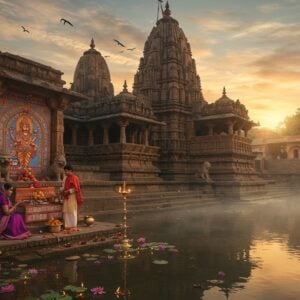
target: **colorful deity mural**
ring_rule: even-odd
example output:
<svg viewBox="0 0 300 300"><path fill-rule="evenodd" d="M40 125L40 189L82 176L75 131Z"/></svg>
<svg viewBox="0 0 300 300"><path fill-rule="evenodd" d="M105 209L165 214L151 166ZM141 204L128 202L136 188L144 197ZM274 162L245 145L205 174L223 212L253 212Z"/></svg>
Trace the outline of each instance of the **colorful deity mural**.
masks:
<svg viewBox="0 0 300 300"><path fill-rule="evenodd" d="M43 102L38 99L32 99L29 101L24 101L20 95L8 95L8 101L2 101L0 111L0 132L4 132L0 139L0 148L10 155L12 160L11 165L12 173L17 175L20 170L31 168L36 175L43 176L49 163L50 155L50 129L51 124L50 119L51 117L49 108Z"/></svg>
<svg viewBox="0 0 300 300"><path fill-rule="evenodd" d="M38 136L38 132L37 128L34 128L32 120L29 115L25 114L20 114L17 119L13 118L11 123L9 125L9 134L8 138L9 142L10 154L17 159L18 166L25 169L29 167L31 162L31 166L38 166L38 157L36 154L39 143Z"/></svg>

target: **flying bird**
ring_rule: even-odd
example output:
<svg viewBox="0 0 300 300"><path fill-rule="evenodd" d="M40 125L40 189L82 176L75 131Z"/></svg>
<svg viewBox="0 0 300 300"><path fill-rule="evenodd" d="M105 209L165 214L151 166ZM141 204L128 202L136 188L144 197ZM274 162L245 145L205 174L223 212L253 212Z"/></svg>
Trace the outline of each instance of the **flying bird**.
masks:
<svg viewBox="0 0 300 300"><path fill-rule="evenodd" d="M126 46L119 41L115 39L114 40L117 44L118 45L123 46L121 47L125 47Z"/></svg>
<svg viewBox="0 0 300 300"><path fill-rule="evenodd" d="M64 26L66 23L73 27L74 25L69 21L63 18L61 18L60 21L61 23L62 21Z"/></svg>
<svg viewBox="0 0 300 300"><path fill-rule="evenodd" d="M103 56L106 58L111 57L109 55L105 55L107 56Z"/></svg>
<svg viewBox="0 0 300 300"><path fill-rule="evenodd" d="M23 30L23 32L31 33L28 31L30 30L28 30L23 26L21 26Z"/></svg>
<svg viewBox="0 0 300 300"><path fill-rule="evenodd" d="M137 48L128 48L126 49L132 51L136 49Z"/></svg>

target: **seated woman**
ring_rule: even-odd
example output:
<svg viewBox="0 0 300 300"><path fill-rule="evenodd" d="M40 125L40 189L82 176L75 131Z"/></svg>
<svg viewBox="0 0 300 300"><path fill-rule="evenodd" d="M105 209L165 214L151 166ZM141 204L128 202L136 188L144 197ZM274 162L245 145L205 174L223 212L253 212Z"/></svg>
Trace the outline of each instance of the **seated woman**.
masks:
<svg viewBox="0 0 300 300"><path fill-rule="evenodd" d="M25 239L31 236L30 232L27 228L25 224L21 215L15 212L17 208L21 201L13 206L9 198L13 192L13 186L9 183L4 183L4 184L0 191L0 239Z"/></svg>

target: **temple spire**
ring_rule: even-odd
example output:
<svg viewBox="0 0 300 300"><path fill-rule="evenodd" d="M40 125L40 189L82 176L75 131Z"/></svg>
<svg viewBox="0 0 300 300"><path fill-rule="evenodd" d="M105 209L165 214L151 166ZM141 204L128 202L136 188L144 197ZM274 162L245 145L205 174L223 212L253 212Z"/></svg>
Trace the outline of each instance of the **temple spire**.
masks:
<svg viewBox="0 0 300 300"><path fill-rule="evenodd" d="M127 87L127 83L125 79L123 86L123 93L128 93Z"/></svg>
<svg viewBox="0 0 300 300"><path fill-rule="evenodd" d="M165 7L165 9L163 13L164 16L170 16L171 14L171 12L169 8L169 4L167 0Z"/></svg>
<svg viewBox="0 0 300 300"><path fill-rule="evenodd" d="M92 38L90 46L91 49L94 49L95 47L94 39Z"/></svg>
<svg viewBox="0 0 300 300"><path fill-rule="evenodd" d="M226 89L224 85L223 90L223 96L226 96Z"/></svg>

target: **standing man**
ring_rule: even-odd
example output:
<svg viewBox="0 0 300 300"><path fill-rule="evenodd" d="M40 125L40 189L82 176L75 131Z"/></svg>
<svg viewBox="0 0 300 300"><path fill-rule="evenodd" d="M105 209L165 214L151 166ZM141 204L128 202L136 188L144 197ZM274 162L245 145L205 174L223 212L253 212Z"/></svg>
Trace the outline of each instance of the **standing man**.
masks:
<svg viewBox="0 0 300 300"><path fill-rule="evenodd" d="M65 174L66 176L64 180L63 193L64 200L63 205L63 211L64 227L67 232L78 231L77 226L78 210L78 206L82 204L83 202L80 186L79 178L73 173L73 168L70 164L66 164L64 168Z"/></svg>

